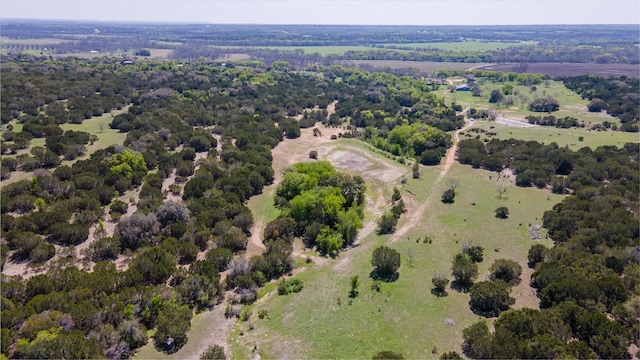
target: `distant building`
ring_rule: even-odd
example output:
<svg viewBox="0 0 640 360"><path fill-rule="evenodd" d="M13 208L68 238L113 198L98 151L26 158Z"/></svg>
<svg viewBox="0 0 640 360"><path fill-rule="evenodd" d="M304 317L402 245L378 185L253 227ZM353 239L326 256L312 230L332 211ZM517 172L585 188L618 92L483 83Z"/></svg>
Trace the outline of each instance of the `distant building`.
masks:
<svg viewBox="0 0 640 360"><path fill-rule="evenodd" d="M456 87L456 91L470 91L470 86L468 84L464 84L466 85L463 85Z"/></svg>
<svg viewBox="0 0 640 360"><path fill-rule="evenodd" d="M129 65L133 64L133 61L129 60L124 60L120 63L123 65Z"/></svg>

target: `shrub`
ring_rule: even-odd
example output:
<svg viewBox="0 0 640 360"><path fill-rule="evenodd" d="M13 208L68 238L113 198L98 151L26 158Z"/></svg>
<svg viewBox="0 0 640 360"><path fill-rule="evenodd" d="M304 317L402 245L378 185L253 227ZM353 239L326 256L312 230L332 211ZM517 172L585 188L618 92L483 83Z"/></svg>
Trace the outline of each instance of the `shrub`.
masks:
<svg viewBox="0 0 640 360"><path fill-rule="evenodd" d="M509 287L505 282L499 281L483 281L473 285L470 290L470 305L472 309L475 312L488 316L496 316L500 314L500 312L507 310L511 304L515 303L515 300L509 296Z"/></svg>
<svg viewBox="0 0 640 360"><path fill-rule="evenodd" d="M398 218L391 213L390 212L385 214L378 220L378 234L392 234L395 230L398 220Z"/></svg>
<svg viewBox="0 0 640 360"><path fill-rule="evenodd" d="M49 241L57 244L64 245L77 245L87 240L89 233L89 226L82 224L56 223L51 226L49 230L51 234L49 237Z"/></svg>
<svg viewBox="0 0 640 360"><path fill-rule="evenodd" d="M397 353L392 351L381 351L376 354L371 358L374 360L400 360L404 359L403 355L401 353Z"/></svg>
<svg viewBox="0 0 640 360"><path fill-rule="evenodd" d="M507 219L508 217L509 212L508 208L504 207L500 207L495 210L495 217L499 218L500 219Z"/></svg>
<svg viewBox="0 0 640 360"><path fill-rule="evenodd" d="M446 287L449 282L449 278L448 280L444 275L445 274L436 274L432 279L432 283L434 287L433 292L438 296L444 296L447 294L446 291Z"/></svg>
<svg viewBox="0 0 640 360"><path fill-rule="evenodd" d="M484 248L480 246L476 246L471 245L463 247L462 252L464 254L468 256L474 263L478 263L483 261L483 254Z"/></svg>
<svg viewBox="0 0 640 360"><path fill-rule="evenodd" d="M463 254L459 253L454 258L452 266L452 274L455 279L455 286L461 289L466 290L473 284L473 280L477 277L478 273L478 268L477 264L472 261L469 257Z"/></svg>
<svg viewBox="0 0 640 360"><path fill-rule="evenodd" d="M139 213L135 213L127 217L122 218L116 227L115 232L121 239L121 244L123 248L127 248L134 250L138 248L152 243L155 236L159 231L159 224L155 214L144 215Z"/></svg>
<svg viewBox="0 0 640 360"><path fill-rule="evenodd" d="M389 279L397 276L397 271L401 264L401 260L400 253L393 249L389 248L385 246L380 246L373 251L372 258L372 264L374 267L374 276L377 277Z"/></svg>
<svg viewBox="0 0 640 360"><path fill-rule="evenodd" d="M490 280L500 280L511 285L517 285L520 281L520 276L522 272L522 267L516 262L512 260L504 259L497 259L491 266L489 270L490 272Z"/></svg>
<svg viewBox="0 0 640 360"><path fill-rule="evenodd" d="M547 249L544 245L540 244L533 244L529 250L528 255L528 261L529 267L535 267L536 264L543 261L544 259L544 255Z"/></svg>
<svg viewBox="0 0 640 360"><path fill-rule="evenodd" d="M538 98L529 104L529 110L536 112L551 112L555 111L559 109L559 103L554 99L550 97L544 97L542 98Z"/></svg>
<svg viewBox="0 0 640 360"><path fill-rule="evenodd" d="M452 189L447 189L442 195L442 202L445 203L449 204L454 203L455 193L456 192Z"/></svg>
<svg viewBox="0 0 640 360"><path fill-rule="evenodd" d="M41 263L46 261L52 258L55 254L55 247L51 244L44 242L42 242L32 250L29 254L29 260L35 263Z"/></svg>
<svg viewBox="0 0 640 360"><path fill-rule="evenodd" d="M209 346L205 352L201 354L200 359L201 360L226 360L227 358L223 347L218 345L211 345L213 346Z"/></svg>

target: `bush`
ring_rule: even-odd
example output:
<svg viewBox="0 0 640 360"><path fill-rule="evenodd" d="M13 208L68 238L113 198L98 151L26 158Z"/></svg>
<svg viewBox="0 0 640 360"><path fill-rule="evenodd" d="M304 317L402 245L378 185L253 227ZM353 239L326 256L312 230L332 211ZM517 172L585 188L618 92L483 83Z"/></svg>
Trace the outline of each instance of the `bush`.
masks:
<svg viewBox="0 0 640 360"><path fill-rule="evenodd" d="M445 203L449 204L454 203L455 193L456 192L452 189L447 189L442 195L442 202Z"/></svg>
<svg viewBox="0 0 640 360"><path fill-rule="evenodd" d="M448 280L443 274L438 274L432 278L432 282L433 286L434 286L433 291L436 295L437 296L446 296L447 292L446 291L446 287L449 282L449 278Z"/></svg>
<svg viewBox="0 0 640 360"><path fill-rule="evenodd" d="M391 280L397 277L397 271L401 264L401 257L399 252L385 246L380 246L373 251L372 258L372 264L374 267L373 273L374 277Z"/></svg>
<svg viewBox="0 0 640 360"><path fill-rule="evenodd" d="M139 213L135 213L127 217L122 218L116 227L115 232L121 239L121 247L135 250L140 247L153 243L155 236L159 231L159 224L155 214L144 215Z"/></svg>
<svg viewBox="0 0 640 360"><path fill-rule="evenodd" d="M470 305L473 311L486 316L498 316L503 311L507 310L511 304L515 303L515 300L509 296L509 287L505 282L499 281L483 281L473 285L470 290Z"/></svg>
<svg viewBox="0 0 640 360"><path fill-rule="evenodd" d="M398 218L391 213L385 213L378 221L378 234L392 234L395 230L398 220Z"/></svg>
<svg viewBox="0 0 640 360"><path fill-rule="evenodd" d="M49 230L51 234L49 237L50 242L62 245L77 245L87 240L89 235L89 226L81 224L57 223L51 226Z"/></svg>
<svg viewBox="0 0 640 360"><path fill-rule="evenodd" d="M185 205L181 202L172 201L168 201L159 206L156 212L156 216L158 220L164 226L177 222L181 222L188 223L189 219L189 211Z"/></svg>
<svg viewBox="0 0 640 360"><path fill-rule="evenodd" d="M29 254L29 261L36 263L42 263L52 258L55 254L55 247L51 244L44 242L42 242L32 250Z"/></svg>
<svg viewBox="0 0 640 360"><path fill-rule="evenodd" d="M403 355L401 353L397 353L392 351L381 351L376 354L371 358L374 360L400 360L404 359Z"/></svg>
<svg viewBox="0 0 640 360"><path fill-rule="evenodd" d="M477 264L472 261L469 257L463 254L459 253L454 258L452 266L452 274L455 279L455 286L463 290L467 289L473 284L473 280L477 277L478 273L478 268Z"/></svg>
<svg viewBox="0 0 640 360"><path fill-rule="evenodd" d="M507 219L508 217L509 212L508 208L504 207L500 207L495 210L495 217L501 219Z"/></svg>
<svg viewBox="0 0 640 360"><path fill-rule="evenodd" d="M516 262L512 260L504 259L497 259L491 266L489 270L490 272L490 280L499 280L503 281L508 284L513 285L517 285L520 281L520 276L522 272L522 267Z"/></svg>
<svg viewBox="0 0 640 360"><path fill-rule="evenodd" d="M92 261L108 260L112 260L116 259L121 250L120 243L120 239L117 237L106 237L93 242L90 246L91 257Z"/></svg>
<svg viewBox="0 0 640 360"><path fill-rule="evenodd" d="M483 254L484 248L480 246L470 246L472 245L463 247L463 249L462 253L466 255L470 258L472 262L477 263L482 262L483 260Z"/></svg>
<svg viewBox="0 0 640 360"><path fill-rule="evenodd" d="M544 245L540 244L533 244L529 250L528 255L528 263L529 267L533 268L538 263L543 261L544 260L544 256L547 249Z"/></svg>
<svg viewBox="0 0 640 360"><path fill-rule="evenodd" d="M201 354L200 359L201 360L226 360L226 355L222 346L216 345L212 345L203 353Z"/></svg>

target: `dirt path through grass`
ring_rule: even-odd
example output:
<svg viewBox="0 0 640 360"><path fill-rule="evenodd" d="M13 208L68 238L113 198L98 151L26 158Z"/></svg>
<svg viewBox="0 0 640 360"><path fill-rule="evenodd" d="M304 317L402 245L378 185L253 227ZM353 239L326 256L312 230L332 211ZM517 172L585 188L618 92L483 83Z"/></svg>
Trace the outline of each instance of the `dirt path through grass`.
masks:
<svg viewBox="0 0 640 360"><path fill-rule="evenodd" d="M454 136L454 144L448 149L443 166L437 178L431 186L424 202L409 215L409 220L405 222L403 226L396 230L396 231L390 239L389 243L394 243L404 235L412 228L419 223L428 205L433 201L434 191L437 184L444 178L455 161L455 156L458 148L460 132L464 131L473 126L473 122L466 122L465 126L455 131Z"/></svg>

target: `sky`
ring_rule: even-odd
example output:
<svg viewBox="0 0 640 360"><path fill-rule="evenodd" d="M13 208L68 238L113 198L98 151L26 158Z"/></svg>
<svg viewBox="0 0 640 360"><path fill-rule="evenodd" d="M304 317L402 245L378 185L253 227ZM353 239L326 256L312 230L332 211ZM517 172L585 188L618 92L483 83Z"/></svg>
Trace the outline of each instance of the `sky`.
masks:
<svg viewBox="0 0 640 360"><path fill-rule="evenodd" d="M226 24L340 24L363 25L514 25L537 24L640 24L640 0L416 0L346 0L276 0L107 0L0 0L0 18L87 20L112 21L174 22L188 22Z"/></svg>

